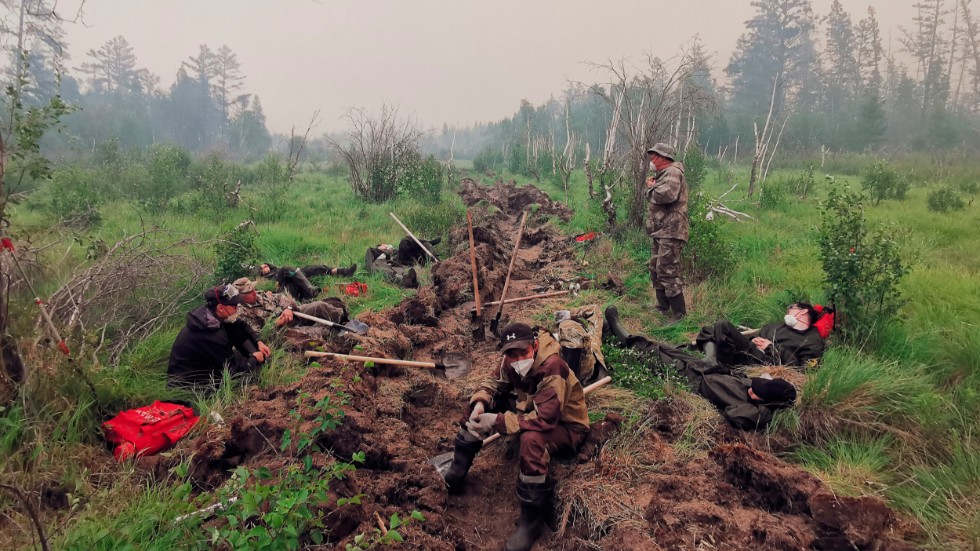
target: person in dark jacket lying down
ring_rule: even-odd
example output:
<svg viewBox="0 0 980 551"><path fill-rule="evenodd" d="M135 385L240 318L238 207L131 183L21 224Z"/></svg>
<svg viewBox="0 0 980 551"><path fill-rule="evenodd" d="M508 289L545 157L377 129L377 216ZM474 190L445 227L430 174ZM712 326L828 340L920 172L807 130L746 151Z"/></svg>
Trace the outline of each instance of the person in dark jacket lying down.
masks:
<svg viewBox="0 0 980 551"><path fill-rule="evenodd" d="M782 379L752 378L732 374L730 367L705 361L668 344L660 343L641 336L629 334L621 324L617 308L611 305L605 312L607 326L626 346L640 351L676 368L687 380L693 390L713 404L727 421L738 428L748 430L759 430L765 428L771 421L775 410L792 406L796 402L797 393L793 385Z"/></svg>
<svg viewBox="0 0 980 551"><path fill-rule="evenodd" d="M823 355L825 344L818 330L814 326L819 315L816 309L808 303L799 302L789 305L783 319L763 326L756 337L750 338L744 335L728 319L721 319L712 326L704 326L696 338L696 344L704 353L706 362L725 366L748 365L781 365L801 368L808 362L817 360Z"/></svg>

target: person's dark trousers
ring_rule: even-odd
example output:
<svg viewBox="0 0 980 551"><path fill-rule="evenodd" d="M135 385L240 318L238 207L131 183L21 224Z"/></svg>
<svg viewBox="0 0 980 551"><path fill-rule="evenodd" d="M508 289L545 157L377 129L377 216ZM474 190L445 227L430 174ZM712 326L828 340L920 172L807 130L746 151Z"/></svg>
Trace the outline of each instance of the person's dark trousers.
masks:
<svg viewBox="0 0 980 551"><path fill-rule="evenodd" d="M332 267L324 265L308 265L310 266L305 266L299 269L308 277L306 278L326 275L330 275L330 273L333 269Z"/></svg>
<svg viewBox="0 0 980 551"><path fill-rule="evenodd" d="M716 346L716 358L718 364L730 366L739 365L747 365L764 363L768 362L768 356L760 350L727 319L720 319L712 326L705 326L695 339L700 349L705 342L714 342Z"/></svg>

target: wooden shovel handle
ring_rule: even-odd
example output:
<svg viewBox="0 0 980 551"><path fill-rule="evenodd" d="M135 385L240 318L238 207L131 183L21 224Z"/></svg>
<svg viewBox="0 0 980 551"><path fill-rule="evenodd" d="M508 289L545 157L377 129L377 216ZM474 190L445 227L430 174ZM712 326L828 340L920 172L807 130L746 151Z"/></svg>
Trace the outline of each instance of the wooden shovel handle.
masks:
<svg viewBox="0 0 980 551"><path fill-rule="evenodd" d="M473 291L475 299L475 313L477 318L481 317L482 313L478 283L478 272L476 259L474 233L473 232L472 217L468 208L466 212L467 218L470 249L470 254L473 276Z"/></svg>
<svg viewBox="0 0 980 551"><path fill-rule="evenodd" d="M438 365L433 362L424 362L394 359L349 355L329 352L305 351L304 356L308 358L333 358L350 361L361 362L372 362L380 364L411 367L434 368Z"/></svg>
<svg viewBox="0 0 980 551"><path fill-rule="evenodd" d="M533 300L553 297L567 294L571 291L565 290L556 291L514 298L501 301L494 301L486 303L486 306L498 305L502 303L509 304Z"/></svg>
<svg viewBox="0 0 980 551"><path fill-rule="evenodd" d="M526 222L528 215L528 211L524 211L518 232L518 233L515 239L515 244L501 296L501 303L498 310L497 319L501 317L507 296L507 292L513 268L515 264Z"/></svg>
<svg viewBox="0 0 980 551"><path fill-rule="evenodd" d="M610 375L583 388L584 395L587 395L593 391L610 383L612 379ZM496 433L482 440L484 445L485 445L498 439L501 437L501 433Z"/></svg>
<svg viewBox="0 0 980 551"><path fill-rule="evenodd" d="M423 251L435 261L438 262L438 258L430 251L426 248L418 238L401 222L393 212L389 212L390 215L407 234L410 237L416 242Z"/></svg>
<svg viewBox="0 0 980 551"><path fill-rule="evenodd" d="M293 315L300 318L309 320L318 323L333 327L334 326L340 326L337 323L324 319L313 316L306 314L293 310Z"/></svg>

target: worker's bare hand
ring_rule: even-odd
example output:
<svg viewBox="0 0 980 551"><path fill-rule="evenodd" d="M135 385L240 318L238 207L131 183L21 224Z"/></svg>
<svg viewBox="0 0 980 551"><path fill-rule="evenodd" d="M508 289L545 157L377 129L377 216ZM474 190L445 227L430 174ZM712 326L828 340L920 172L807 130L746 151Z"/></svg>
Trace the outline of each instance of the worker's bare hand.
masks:
<svg viewBox="0 0 980 551"><path fill-rule="evenodd" d="M264 363L266 357L264 353L260 351L256 351L251 355L260 363Z"/></svg>
<svg viewBox="0 0 980 551"><path fill-rule="evenodd" d="M271 356L272 352L270 348L262 341L258 341L258 349L267 357Z"/></svg>
<svg viewBox="0 0 980 551"><path fill-rule="evenodd" d="M284 310L275 323L278 328L286 324L291 323L294 319L293 312L290 308L286 310Z"/></svg>
<svg viewBox="0 0 980 551"><path fill-rule="evenodd" d="M751 342L761 350L765 350L767 348L772 345L772 341L769 340L762 337L754 337Z"/></svg>
<svg viewBox="0 0 980 551"><path fill-rule="evenodd" d="M646 186L647 188L651 188L655 186L656 182L655 178L653 177L649 177L646 182Z"/></svg>

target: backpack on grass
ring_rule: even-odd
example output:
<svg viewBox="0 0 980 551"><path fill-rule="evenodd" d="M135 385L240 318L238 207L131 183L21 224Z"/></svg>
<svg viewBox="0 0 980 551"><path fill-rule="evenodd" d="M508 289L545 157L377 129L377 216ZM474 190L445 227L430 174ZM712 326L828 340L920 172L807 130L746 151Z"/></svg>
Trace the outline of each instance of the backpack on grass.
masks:
<svg viewBox="0 0 980 551"><path fill-rule="evenodd" d="M199 416L195 415L192 408L178 404L156 401L152 405L124 411L101 425L107 441L115 445L113 455L120 462L136 455L153 455L170 447L189 432L199 420Z"/></svg>

